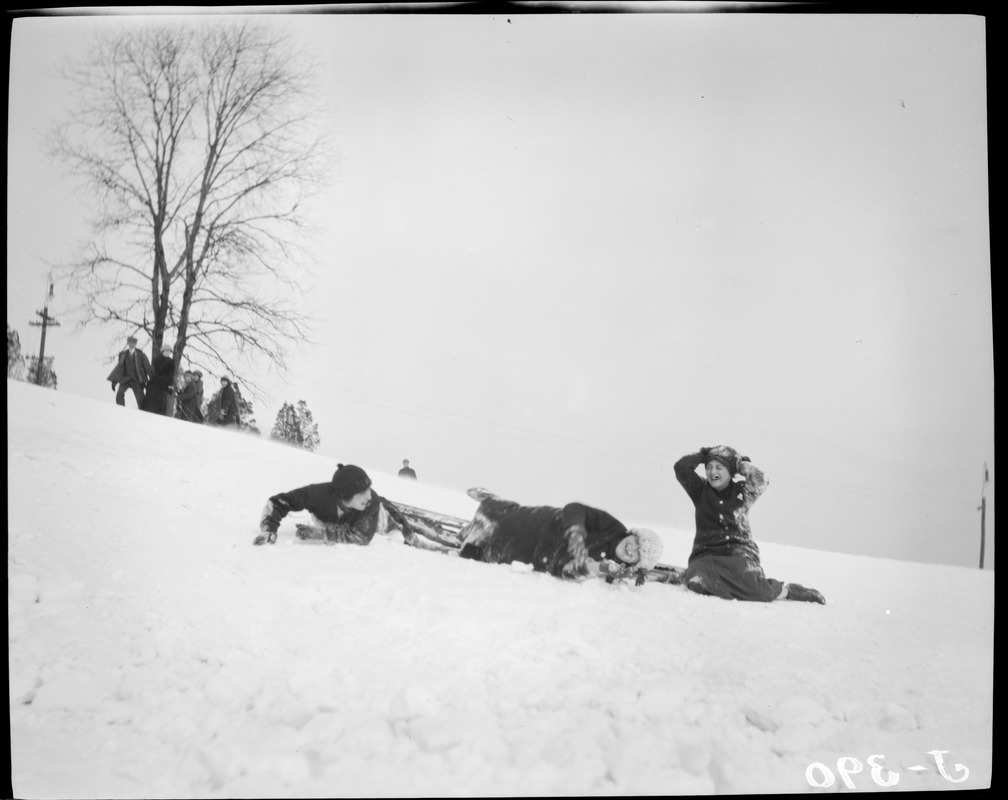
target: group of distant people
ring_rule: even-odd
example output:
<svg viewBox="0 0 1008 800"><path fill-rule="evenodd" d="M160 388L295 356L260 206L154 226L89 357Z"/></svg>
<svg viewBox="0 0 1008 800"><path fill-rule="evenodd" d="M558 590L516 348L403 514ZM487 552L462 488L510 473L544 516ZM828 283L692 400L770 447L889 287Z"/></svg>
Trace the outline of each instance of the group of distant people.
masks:
<svg viewBox="0 0 1008 800"><path fill-rule="evenodd" d="M205 422L203 407L203 373L199 370L185 370L180 386L175 386L175 372L174 349L171 344L164 343L152 363L143 351L137 349L137 336L128 336L126 348L120 352L115 366L107 378L116 394L116 404L125 406L126 391L132 391L138 409L161 415L168 415L170 395L176 395L175 414L179 419L199 423ZM240 420L238 404L234 386L229 378L221 377L220 412L216 421L217 425L238 427Z"/></svg>
<svg viewBox="0 0 1008 800"><path fill-rule="evenodd" d="M633 577L639 586L659 563L664 545L656 533L646 528L628 528L608 512L575 501L562 507L524 506L476 488L469 494L480 502L472 519L460 530L460 557L490 563L526 562L535 570L574 580L596 575L610 581ZM824 596L815 589L766 577L750 527L749 510L769 484L763 472L733 448L720 444L685 455L674 464L675 476L694 505L696 531L682 583L692 592L729 599L767 602L784 599L825 604ZM340 464L330 481L306 486L270 496L261 516L255 545L276 543L280 522L291 512L309 512L313 523L296 525L298 539L368 545L376 535L400 531L406 545L428 549L444 549L422 541L411 522L394 504L372 491L370 478L361 467ZM398 474L407 478L408 459Z"/></svg>

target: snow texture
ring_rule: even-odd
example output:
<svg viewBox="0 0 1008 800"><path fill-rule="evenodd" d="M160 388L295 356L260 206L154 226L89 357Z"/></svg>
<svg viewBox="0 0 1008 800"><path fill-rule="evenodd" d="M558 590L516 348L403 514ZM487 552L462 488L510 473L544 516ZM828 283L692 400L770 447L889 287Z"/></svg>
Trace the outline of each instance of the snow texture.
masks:
<svg viewBox="0 0 1008 800"><path fill-rule="evenodd" d="M18 798L552 795L758 793L839 790L892 790L985 788L991 781L994 573L818 552L760 542L766 574L822 589L829 604L731 602L695 595L681 587L562 581L519 565L489 565L414 549L380 536L369 547L311 545L294 540L295 514L284 520L276 546L252 547L263 502L273 493L330 477L335 461L240 432L185 423L8 380L8 597L12 781ZM463 517L476 508L463 489L425 486L365 465L378 492L391 499ZM685 563L692 534L625 519L657 530L665 542L664 562ZM677 486L669 485L669 502L687 502Z"/></svg>

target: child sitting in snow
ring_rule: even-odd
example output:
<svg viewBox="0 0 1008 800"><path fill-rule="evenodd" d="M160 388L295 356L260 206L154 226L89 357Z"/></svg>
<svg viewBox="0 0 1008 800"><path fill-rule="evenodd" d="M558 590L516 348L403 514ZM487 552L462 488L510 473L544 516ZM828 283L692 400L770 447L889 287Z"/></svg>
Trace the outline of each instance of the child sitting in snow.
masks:
<svg viewBox="0 0 1008 800"><path fill-rule="evenodd" d="M643 583L647 571L658 563L662 550L662 542L654 532L641 528L629 529L607 512L578 503L570 503L562 508L547 506L530 507L502 499L482 490L471 490L470 495L481 501L473 519L462 528L460 556L490 563L510 563L515 561L529 564L537 571L547 572L557 577L578 578L593 574L608 576L609 580L636 572L637 584Z"/></svg>
<svg viewBox="0 0 1008 800"><path fill-rule="evenodd" d="M299 539L323 541L328 544L347 543L368 545L377 533L385 534L393 530L401 530L406 544L428 549L418 538L409 523L394 505L371 490L371 480L364 470L357 466L339 464L330 482L308 485L270 497L263 511L260 526L260 534L255 537L253 544L275 543L280 522L289 512L308 511L314 519L315 525L298 525L296 534Z"/></svg>
<svg viewBox="0 0 1008 800"><path fill-rule="evenodd" d="M694 592L732 599L768 602L781 599L825 603L823 595L814 589L766 578L760 563L759 549L752 538L748 516L749 509L766 488L767 481L762 471L731 447L720 445L683 456L674 466L675 476L695 505L696 534L685 577L685 585ZM705 465L706 481L697 474L696 467ZM743 481L733 482L735 474L741 474Z"/></svg>

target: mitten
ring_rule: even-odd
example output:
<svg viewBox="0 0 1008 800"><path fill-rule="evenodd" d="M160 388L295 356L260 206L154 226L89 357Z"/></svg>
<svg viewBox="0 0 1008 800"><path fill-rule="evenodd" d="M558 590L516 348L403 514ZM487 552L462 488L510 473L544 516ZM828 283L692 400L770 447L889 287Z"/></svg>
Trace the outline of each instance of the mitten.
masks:
<svg viewBox="0 0 1008 800"><path fill-rule="evenodd" d="M563 565L561 572L564 577L581 577L588 574L588 556L586 544L586 531L583 525L576 524L568 527L565 532L567 549L570 559Z"/></svg>
<svg viewBox="0 0 1008 800"><path fill-rule="evenodd" d="M608 559L604 559L598 563L600 564L598 568L601 575L612 576L618 575L623 569L622 565L613 560Z"/></svg>
<svg viewBox="0 0 1008 800"><path fill-rule="evenodd" d="M303 524L297 524L295 530L295 535L297 539L304 541L323 541L326 537L325 530L309 525Z"/></svg>
<svg viewBox="0 0 1008 800"><path fill-rule="evenodd" d="M260 545L267 543L274 544L277 539L277 532L263 531L253 539L253 545Z"/></svg>

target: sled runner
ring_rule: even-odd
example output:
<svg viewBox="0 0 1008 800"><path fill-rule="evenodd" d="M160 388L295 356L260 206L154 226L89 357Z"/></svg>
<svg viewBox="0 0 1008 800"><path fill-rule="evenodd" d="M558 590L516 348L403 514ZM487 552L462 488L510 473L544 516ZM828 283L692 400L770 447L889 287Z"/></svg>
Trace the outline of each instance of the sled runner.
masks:
<svg viewBox="0 0 1008 800"><path fill-rule="evenodd" d="M392 501L396 507L409 521L417 533L434 542L457 550L461 548L460 532L470 521L465 519ZM647 571L646 581L676 585L683 584L686 568L661 563ZM501 500L499 496L483 488L475 487L467 491L467 495L478 502L488 499Z"/></svg>
<svg viewBox="0 0 1008 800"><path fill-rule="evenodd" d="M660 563L648 571L647 577L647 581L665 583L675 585L679 585L683 583L685 576L685 568Z"/></svg>
<svg viewBox="0 0 1008 800"><path fill-rule="evenodd" d="M433 511L419 508L398 502L390 501L409 522L417 533L434 542L458 550L461 546L461 541L459 535L460 530L467 524L467 520Z"/></svg>

